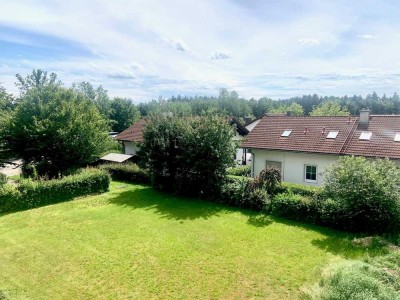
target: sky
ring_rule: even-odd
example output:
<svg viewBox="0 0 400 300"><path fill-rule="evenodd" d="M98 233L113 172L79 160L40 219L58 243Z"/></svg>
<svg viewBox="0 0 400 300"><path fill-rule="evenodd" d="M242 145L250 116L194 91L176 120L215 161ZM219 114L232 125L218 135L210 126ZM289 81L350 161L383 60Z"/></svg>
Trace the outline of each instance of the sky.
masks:
<svg viewBox="0 0 400 300"><path fill-rule="evenodd" d="M38 68L57 73L66 86L76 82L87 81L96 86L101 85L113 96L127 97L139 102L174 95L217 95L220 88L237 91L241 97L252 98L267 97L277 99L316 93L320 95L366 95L375 91L380 94L392 95L400 90L400 0L361 1L321 0L143 0L124 1L116 0L72 0L68 1L46 0L0 0L0 84L16 95L15 74L25 75Z"/></svg>

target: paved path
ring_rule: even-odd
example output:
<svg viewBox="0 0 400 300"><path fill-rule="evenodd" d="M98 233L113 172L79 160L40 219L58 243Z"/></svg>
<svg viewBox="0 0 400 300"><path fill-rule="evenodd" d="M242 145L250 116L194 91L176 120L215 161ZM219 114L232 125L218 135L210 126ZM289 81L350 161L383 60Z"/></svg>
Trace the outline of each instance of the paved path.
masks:
<svg viewBox="0 0 400 300"><path fill-rule="evenodd" d="M12 176L17 175L21 173L21 170L20 165L22 164L22 160L12 160L11 162L15 163L17 165L11 164L6 164L5 167L0 167L0 172L3 173L8 176Z"/></svg>

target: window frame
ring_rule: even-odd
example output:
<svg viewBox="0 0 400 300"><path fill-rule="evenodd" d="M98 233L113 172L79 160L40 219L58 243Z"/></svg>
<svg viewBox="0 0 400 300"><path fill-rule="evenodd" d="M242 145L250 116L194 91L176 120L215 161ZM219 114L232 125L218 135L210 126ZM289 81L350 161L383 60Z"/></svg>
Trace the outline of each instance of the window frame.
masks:
<svg viewBox="0 0 400 300"><path fill-rule="evenodd" d="M289 137L291 134L293 130L289 129L285 129L283 133L282 132L281 137Z"/></svg>
<svg viewBox="0 0 400 300"><path fill-rule="evenodd" d="M313 183L317 183L318 179L318 167L317 165L313 165L305 164L304 167L304 181L307 182ZM307 179L307 167L311 167L315 168L315 180L311 179ZM309 174L313 174L312 172L310 173L309 171Z"/></svg>
<svg viewBox="0 0 400 300"><path fill-rule="evenodd" d="M359 137L359 140L362 141L370 141L372 136L372 132L370 131L362 131Z"/></svg>

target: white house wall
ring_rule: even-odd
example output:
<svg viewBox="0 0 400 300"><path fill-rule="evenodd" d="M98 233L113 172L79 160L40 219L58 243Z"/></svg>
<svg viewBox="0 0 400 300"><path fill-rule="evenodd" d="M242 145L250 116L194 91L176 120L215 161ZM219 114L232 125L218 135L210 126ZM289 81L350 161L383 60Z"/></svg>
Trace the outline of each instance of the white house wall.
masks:
<svg viewBox="0 0 400 300"><path fill-rule="evenodd" d="M133 142L128 142L124 141L124 144L125 154L133 155L137 155L137 151L138 152L140 148Z"/></svg>
<svg viewBox="0 0 400 300"><path fill-rule="evenodd" d="M253 158L252 173L255 177L266 167L266 161L271 161L280 162L282 165L282 181L302 184L314 186L321 185L323 181L323 173L325 168L339 158L339 156L333 155L312 154L284 151L278 151L260 150L252 149ZM317 182L307 182L305 179L305 165L317 166Z"/></svg>

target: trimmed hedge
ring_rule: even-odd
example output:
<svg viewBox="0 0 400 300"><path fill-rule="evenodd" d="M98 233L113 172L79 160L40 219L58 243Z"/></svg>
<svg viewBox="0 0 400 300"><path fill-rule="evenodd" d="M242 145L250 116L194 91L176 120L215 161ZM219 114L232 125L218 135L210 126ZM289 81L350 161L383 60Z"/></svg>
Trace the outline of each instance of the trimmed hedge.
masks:
<svg viewBox="0 0 400 300"><path fill-rule="evenodd" d="M290 219L309 222L313 223L317 223L319 219L319 211L317 203L314 199L299 194L295 194L292 192L287 192L276 195L273 199L271 204L272 208L272 214Z"/></svg>
<svg viewBox="0 0 400 300"><path fill-rule="evenodd" d="M228 175L241 176L249 176L251 172L251 166L249 166L243 165L245 166L240 166L234 167L227 169L227 173Z"/></svg>
<svg viewBox="0 0 400 300"><path fill-rule="evenodd" d="M86 169L77 174L65 177L61 179L45 180L40 180L34 181L30 179L25 179L20 181L19 185L15 186L5 184L0 190L0 208L2 212L22 210L71 200L75 197L96 193L104 192L108 190L110 182L110 176L106 171L95 169Z"/></svg>
<svg viewBox="0 0 400 300"><path fill-rule="evenodd" d="M133 163L117 164L119 163L111 163L109 164L104 164L99 166L100 170L105 170L110 173L111 177L115 180L117 180L138 183L150 183L150 180L148 172L146 170L142 169L137 165Z"/></svg>
<svg viewBox="0 0 400 300"><path fill-rule="evenodd" d="M239 176L233 175L227 175L227 178L229 182L235 182L243 180L252 181L254 181L254 178L252 177Z"/></svg>
<svg viewBox="0 0 400 300"><path fill-rule="evenodd" d="M307 197L312 197L317 196L321 193L322 189L318 187L311 186L300 184L286 182L282 182L281 184L281 188L282 188L281 192L291 192L295 194L298 194Z"/></svg>
<svg viewBox="0 0 400 300"><path fill-rule="evenodd" d="M309 197L319 196L323 190L319 187L317 187L300 184L285 182L281 182L281 186L278 190L279 193L283 193L287 192L297 194L304 196ZM250 177L231 175L227 175L228 181L233 182L243 180L254 181L254 178Z"/></svg>

